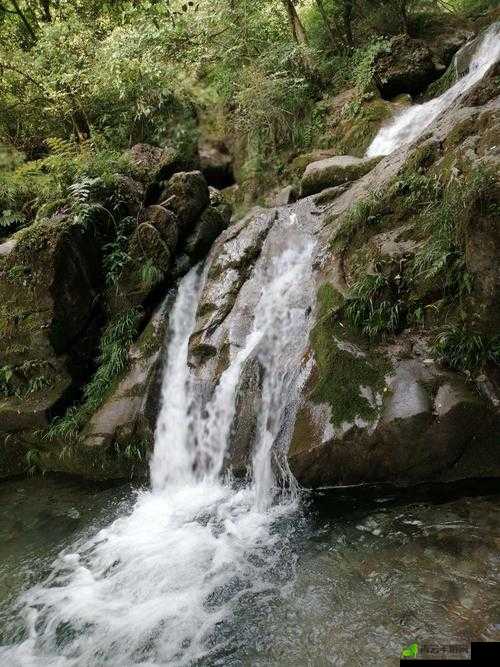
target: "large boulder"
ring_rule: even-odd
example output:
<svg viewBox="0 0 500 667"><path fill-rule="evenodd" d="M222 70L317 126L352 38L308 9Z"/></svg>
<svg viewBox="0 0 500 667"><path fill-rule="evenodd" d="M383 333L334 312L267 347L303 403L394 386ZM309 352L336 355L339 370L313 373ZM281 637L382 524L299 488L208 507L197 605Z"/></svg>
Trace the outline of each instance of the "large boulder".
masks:
<svg viewBox="0 0 500 667"><path fill-rule="evenodd" d="M101 250L96 240L96 230L75 222L70 218L59 217L38 223L18 234L8 253L0 257L0 392L0 442L12 451L0 472L0 476L12 474L22 468L26 449L22 444L28 433L46 426L52 415L72 397L92 365L99 334L101 314L97 297L102 283ZM12 447L15 442L22 443L16 448Z"/></svg>
<svg viewBox="0 0 500 667"><path fill-rule="evenodd" d="M140 218L140 224L144 224L153 227L160 237L163 243L165 243L171 253L174 253L176 249L179 235L179 221L176 215L170 210L160 205L150 205L145 209L143 214Z"/></svg>
<svg viewBox="0 0 500 667"><path fill-rule="evenodd" d="M160 204L175 213L179 221L179 230L180 236L186 237L193 228L194 224L204 210L210 204L210 196L207 183L201 172L197 171L180 172L171 177L165 186L159 198Z"/></svg>
<svg viewBox="0 0 500 667"><path fill-rule="evenodd" d="M445 71L446 65L438 61L430 47L425 41L411 38L407 35L399 35L391 40L388 52L382 52L377 56L374 66L374 81L383 98L391 99L403 93L407 93L413 96L420 94Z"/></svg>
<svg viewBox="0 0 500 667"><path fill-rule="evenodd" d="M307 167L302 177L301 184L301 193L303 197L318 193L324 189L344 184L358 179L375 167L381 158L359 158L352 156L337 156L310 163Z"/></svg>
<svg viewBox="0 0 500 667"><path fill-rule="evenodd" d="M228 223L227 218L218 208L210 206L205 209L197 223L193 231L186 240L184 250L194 264L206 256L216 238L226 228Z"/></svg>
<svg viewBox="0 0 500 667"><path fill-rule="evenodd" d="M129 155L137 173L145 183L157 182L167 180L177 172L190 170L199 168L199 160L197 156L182 154L173 147L159 147L148 144L141 143L133 146L130 150Z"/></svg>
<svg viewBox="0 0 500 667"><path fill-rule="evenodd" d="M388 344L370 345L336 318L329 286L322 286L317 322L312 335L313 365L301 408L298 414L289 455L292 470L299 481L307 485L375 483L379 482L410 483L433 478L458 478L469 473L460 462L473 449L476 455L477 470L489 468L490 474L500 474L500 459L491 465L489 434L494 432L500 423L489 406L462 377L439 366L425 340L418 334L408 334L404 340Z"/></svg>

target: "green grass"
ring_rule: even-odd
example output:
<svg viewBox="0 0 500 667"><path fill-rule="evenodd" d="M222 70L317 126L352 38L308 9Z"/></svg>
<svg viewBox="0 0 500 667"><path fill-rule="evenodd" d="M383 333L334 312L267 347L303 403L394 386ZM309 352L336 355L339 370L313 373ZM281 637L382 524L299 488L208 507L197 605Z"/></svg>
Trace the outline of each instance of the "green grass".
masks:
<svg viewBox="0 0 500 667"><path fill-rule="evenodd" d="M465 372L473 372L488 362L492 362L498 365L500 364L500 334L489 335L476 331L465 323L448 325L438 336L434 343L434 352L439 356L453 369Z"/></svg>
<svg viewBox="0 0 500 667"><path fill-rule="evenodd" d="M437 284L446 296L462 297L471 293L473 285L473 277L467 270L465 250L468 228L476 215L484 213L490 204L490 195L495 182L493 174L483 168L473 172L468 178L450 183L443 191L441 197L427 206L419 218L419 225L425 240L413 259L409 269L412 281L432 285L435 290Z"/></svg>
<svg viewBox="0 0 500 667"><path fill-rule="evenodd" d="M163 281L165 276L164 272L159 269L149 257L144 263L140 271L140 282L144 289L148 289L155 286Z"/></svg>
<svg viewBox="0 0 500 667"><path fill-rule="evenodd" d="M407 307L399 292L399 282L391 275L386 276L381 273L366 274L355 284L351 290L344 309L346 320L369 338L375 338L382 334L396 334L401 330L406 320Z"/></svg>

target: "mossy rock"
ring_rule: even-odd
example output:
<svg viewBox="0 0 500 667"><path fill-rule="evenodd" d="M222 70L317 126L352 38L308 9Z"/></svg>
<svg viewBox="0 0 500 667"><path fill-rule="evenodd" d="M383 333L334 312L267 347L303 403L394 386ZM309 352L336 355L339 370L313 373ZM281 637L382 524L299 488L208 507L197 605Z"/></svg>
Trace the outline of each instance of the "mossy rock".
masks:
<svg viewBox="0 0 500 667"><path fill-rule="evenodd" d="M357 158L353 156L338 156L312 163L307 166L301 181L301 193L303 197L315 194L327 188L338 186L358 179L373 169L381 158Z"/></svg>
<svg viewBox="0 0 500 667"><path fill-rule="evenodd" d="M355 419L371 420L376 417L381 402L377 407L377 396L380 397L385 385L384 377L389 369L388 363L373 352L368 351L364 342L340 320L343 299L333 286L325 282L318 290L318 311L317 320L311 334L311 344L316 363L317 373L310 397L313 402L319 404L328 404L331 411L331 424L338 428L344 423L352 423Z"/></svg>

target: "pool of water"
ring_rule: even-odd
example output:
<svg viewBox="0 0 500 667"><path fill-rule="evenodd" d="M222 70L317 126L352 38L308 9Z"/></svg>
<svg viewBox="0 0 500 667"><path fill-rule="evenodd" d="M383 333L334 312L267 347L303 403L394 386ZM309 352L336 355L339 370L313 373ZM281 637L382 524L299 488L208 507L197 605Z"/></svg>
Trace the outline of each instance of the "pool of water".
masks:
<svg viewBox="0 0 500 667"><path fill-rule="evenodd" d="M246 588L234 578L204 601L207 608L218 609L233 597L232 611L203 638L204 654L201 659L188 661L180 654L173 664L226 665L396 665L402 647L415 641L448 644L474 640L500 640L500 493L484 496L440 497L439 502L406 494L405 498L381 495L368 499L328 492L305 498L295 513L281 517L274 526L273 556L260 549L248 556L248 567L265 568L258 588ZM137 496L131 485L111 488L98 487L60 478L5 481L0 486L0 644L14 644L25 639L24 613L16 601L23 590L46 578L52 563L61 550L72 550L114 519L130 512ZM136 654L135 664L164 664L145 646L143 655ZM55 656L43 664L86 665L76 657L61 660ZM109 656L92 664L116 665ZM169 554L165 552L165 568L169 568Z"/></svg>

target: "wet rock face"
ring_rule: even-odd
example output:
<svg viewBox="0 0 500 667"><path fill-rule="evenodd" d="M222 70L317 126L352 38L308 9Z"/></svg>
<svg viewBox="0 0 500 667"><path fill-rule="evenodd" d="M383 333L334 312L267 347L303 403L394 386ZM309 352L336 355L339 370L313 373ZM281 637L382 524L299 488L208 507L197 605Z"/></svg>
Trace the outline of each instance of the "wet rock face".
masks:
<svg viewBox="0 0 500 667"><path fill-rule="evenodd" d="M220 347L224 332L220 328L233 306L242 287L252 271L254 262L259 255L263 243L275 218L275 212L262 210L248 216L228 229L220 238L208 259L210 268L207 275L206 284L199 303L195 328L191 337L189 348L190 364L195 367L201 364L203 360L214 356Z"/></svg>
<svg viewBox="0 0 500 667"><path fill-rule="evenodd" d="M162 361L161 356L168 318L168 312L173 295L154 314L140 338L129 351L130 367L116 388L92 417L83 434L86 446L91 447L105 448L115 443L124 446L133 441L147 441L151 446L160 402L161 376Z"/></svg>
<svg viewBox="0 0 500 667"><path fill-rule="evenodd" d="M383 275L388 280L404 277L407 264L433 240L434 228L422 234L421 215L404 201L393 199L391 187L404 173L418 179L424 174L436 179L455 178L465 187L472 174L498 172L498 98L490 86L493 68L487 76L430 127L426 137L383 160L376 168L342 193L332 192L334 214L329 220L329 229L341 224L346 199L352 203L370 187L385 198L382 205L356 227L340 249L326 242L322 265L320 283L310 353L313 364L296 422L289 454L290 465L298 480L307 485L389 482L408 485L425 480L454 480L470 476L500 476L500 451L496 442L500 429L497 366L488 362L481 372L460 374L437 357L433 343L444 322L432 313L433 306L442 296L438 280L416 282L412 296L426 305L423 324L370 340L351 327L343 309L351 286L367 273ZM464 262L474 281L466 307L469 325L485 332L498 331L498 307L500 292L496 278L499 254L497 227L491 215L498 199L498 182L492 179L489 186L486 209L482 204L462 231ZM447 301L446 322L464 316L456 313L457 302ZM469 107L471 98L477 99L480 91L485 107ZM388 177L388 170L399 160L397 172ZM373 297L374 309L385 296ZM321 205L322 194L313 199Z"/></svg>
<svg viewBox="0 0 500 667"><path fill-rule="evenodd" d="M461 459L471 447L477 452L479 470L480 461L488 456L488 431L495 426L495 419L489 407L463 378L442 369L427 354L423 340L409 340L402 348L397 344L376 346L372 349L355 344L345 330L332 324L335 331L329 344L331 367L316 367L310 378L303 405L298 415L289 455L291 468L298 480L305 485L346 484L389 482L404 484L445 476L460 478L463 474ZM491 474L500 474L500 459L490 468ZM317 364L326 352L315 349Z"/></svg>
<svg viewBox="0 0 500 667"><path fill-rule="evenodd" d="M21 472L26 468L25 452L31 448L42 449L46 469L76 472L89 476L126 476L126 464L115 465L107 456L116 444L127 446L146 434L151 445L159 393L152 391L159 366L159 346L138 361L132 348L129 373L118 379L118 386L92 418L81 447L73 447L63 466L49 450L59 451L61 443L39 444L34 432L46 428L53 417L62 415L68 406L81 399L82 389L96 370L101 332L107 324L131 309L140 309L149 332L148 316L165 295L176 279L204 257L217 237L229 224L232 210L217 191L209 188L200 171L177 171L193 164L188 155L184 161L168 150L142 144L134 147L130 153L137 167L137 179L116 174L113 191L104 194L119 203L115 208L117 239L112 235L108 219L97 217L84 226L71 217L59 215L25 230L0 245L0 332L0 444L6 448L0 459L0 477ZM98 473L87 450L93 447L96 467L105 459L104 468ZM111 283L109 272L110 265L114 271Z"/></svg>
<svg viewBox="0 0 500 667"><path fill-rule="evenodd" d="M21 442L27 439L30 431L44 427L50 418L54 407L70 398L73 385L80 383L88 369L89 359L94 355L99 333L100 311L96 299L101 278L101 251L92 232L66 218L42 223L34 230L22 233L8 255L4 256L0 268L1 275L0 282L0 367L9 372L3 387L0 410L0 442ZM8 474L14 455L8 457L5 470L0 469L0 476ZM20 444L17 449L19 467L23 469L23 449Z"/></svg>

